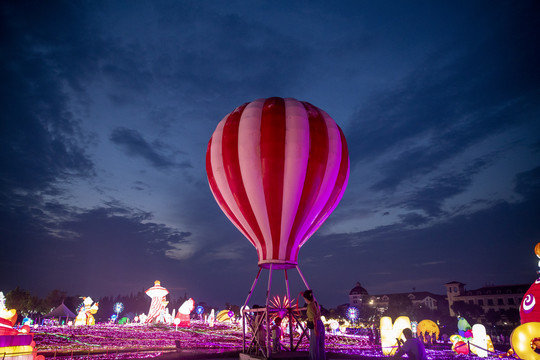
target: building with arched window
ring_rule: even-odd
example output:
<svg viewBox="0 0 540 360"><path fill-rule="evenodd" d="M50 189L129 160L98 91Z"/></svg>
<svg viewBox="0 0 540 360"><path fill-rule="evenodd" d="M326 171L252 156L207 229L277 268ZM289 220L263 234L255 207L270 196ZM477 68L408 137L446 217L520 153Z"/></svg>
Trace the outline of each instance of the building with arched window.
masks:
<svg viewBox="0 0 540 360"><path fill-rule="evenodd" d="M473 290L465 290L465 284L455 281L444 284L447 290L447 295L450 315L454 316L458 315L452 310L452 305L457 302L463 302L480 306L486 312L490 310L499 311L499 310L518 309L524 296L531 284L506 285L498 286L492 285Z"/></svg>
<svg viewBox="0 0 540 360"><path fill-rule="evenodd" d="M367 299L369 295L367 290L361 286L362 285L358 282L357 282L355 287L349 292L349 302L350 306L360 307L361 305L365 304Z"/></svg>

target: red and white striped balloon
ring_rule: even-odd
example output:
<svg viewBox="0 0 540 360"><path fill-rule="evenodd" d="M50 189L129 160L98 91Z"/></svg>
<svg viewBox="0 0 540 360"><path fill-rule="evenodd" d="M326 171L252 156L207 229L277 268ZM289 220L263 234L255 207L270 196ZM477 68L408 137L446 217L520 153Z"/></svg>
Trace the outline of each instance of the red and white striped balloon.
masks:
<svg viewBox="0 0 540 360"><path fill-rule="evenodd" d="M241 231L257 250L260 266L267 268L272 264L274 269L296 267L299 249L327 218L343 196L349 176L349 158L347 145L343 133L330 116L322 110L306 102L301 102L294 99L273 98L259 99L238 107L219 123L209 142L206 155L206 167L209 184L216 201L232 223Z"/></svg>

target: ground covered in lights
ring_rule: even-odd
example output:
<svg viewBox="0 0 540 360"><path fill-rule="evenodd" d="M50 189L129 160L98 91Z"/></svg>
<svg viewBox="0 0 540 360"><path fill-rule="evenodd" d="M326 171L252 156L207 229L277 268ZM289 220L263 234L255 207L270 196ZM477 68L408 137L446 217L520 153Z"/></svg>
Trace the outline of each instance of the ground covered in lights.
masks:
<svg viewBox="0 0 540 360"><path fill-rule="evenodd" d="M109 359L120 359L151 358L160 357L170 359L176 357L181 358L182 353L188 353L200 358L228 357L238 357L237 353L243 349L243 338L241 326L218 324L213 328L199 323L193 323L190 328L176 328L171 326L115 325L100 324L93 326L42 326L34 330L34 338L38 352L47 358L66 357L74 358ZM328 358L373 359L382 357L380 346L370 343L367 337L352 335L326 335L326 350L329 354ZM445 359L466 360L470 356L453 354L449 346L441 346L436 350L427 350L429 359ZM305 337L298 347L298 351L308 351L309 343ZM287 339L282 342L287 344Z"/></svg>

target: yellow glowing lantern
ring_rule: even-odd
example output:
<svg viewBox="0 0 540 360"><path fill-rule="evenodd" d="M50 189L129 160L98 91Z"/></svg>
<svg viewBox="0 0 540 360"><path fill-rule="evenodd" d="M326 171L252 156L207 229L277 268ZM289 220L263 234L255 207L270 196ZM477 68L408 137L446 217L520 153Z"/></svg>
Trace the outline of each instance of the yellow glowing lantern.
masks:
<svg viewBox="0 0 540 360"><path fill-rule="evenodd" d="M531 345L534 339L540 337L540 322L528 322L517 327L512 333L510 339L511 345L513 350L517 356L521 359L540 360L540 354L534 351Z"/></svg>
<svg viewBox="0 0 540 360"><path fill-rule="evenodd" d="M423 320L418 323L417 328L417 335L429 333L430 334L435 334L437 339L439 336L440 331L437 324L431 320L425 319L427 320Z"/></svg>
<svg viewBox="0 0 540 360"><path fill-rule="evenodd" d="M393 324L391 317L382 317L380 320L381 346L384 355L391 356L395 354L398 348L398 344L397 339L399 338L405 340L402 331L406 328L411 329L411 323L409 318L405 316L399 316Z"/></svg>

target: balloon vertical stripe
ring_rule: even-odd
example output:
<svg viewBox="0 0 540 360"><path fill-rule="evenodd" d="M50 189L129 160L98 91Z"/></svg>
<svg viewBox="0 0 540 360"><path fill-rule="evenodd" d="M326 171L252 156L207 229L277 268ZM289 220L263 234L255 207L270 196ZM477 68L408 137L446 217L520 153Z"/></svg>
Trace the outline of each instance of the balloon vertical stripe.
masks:
<svg viewBox="0 0 540 360"><path fill-rule="evenodd" d="M284 100L280 98L270 98L265 101L261 118L261 138L269 140L260 143L260 159L262 166L262 174L272 174L272 176L263 176L263 186L270 227L272 247L272 258L279 258L279 246L281 239L281 225L283 197L274 194L283 194L284 173L285 138L286 130L285 107Z"/></svg>
<svg viewBox="0 0 540 360"><path fill-rule="evenodd" d="M281 232L283 241L280 242L279 255L280 259L287 258L287 246L300 201L305 179L309 154L309 147L300 145L309 143L309 123L307 113L305 107L299 102L293 99L285 99L287 124L286 135L284 184L283 195L283 210L281 224Z"/></svg>
<svg viewBox="0 0 540 360"><path fill-rule="evenodd" d="M316 198L321 189L322 180L325 172L328 158L328 133L325 122L318 109L307 103L303 103L307 110L309 123L309 133L310 137L309 144L309 157L307 170L302 195L291 234L294 241L288 241L288 253L297 253L306 231L306 227L310 225L313 219L308 218L312 208L316 206Z"/></svg>
<svg viewBox="0 0 540 360"><path fill-rule="evenodd" d="M206 162L209 185L217 202L227 216L257 249L260 266L267 267L274 263L274 268L288 268L296 266L299 249L326 219L342 198L349 175L349 157L344 134L327 113L308 103L292 99L270 98L259 99L239 107L225 117L218 125L208 144Z"/></svg>
<svg viewBox="0 0 540 360"><path fill-rule="evenodd" d="M245 228L248 228L254 235L254 239L260 239L262 235L251 206L241 177L236 175L240 174L239 151L238 145L239 139L239 129L240 119L243 113L244 107L229 115L224 123L222 135L222 151L221 149L226 178L226 182L222 185L229 188L235 202L238 206L242 218L246 220ZM263 256L266 256L267 250L265 246L260 246L260 250Z"/></svg>
<svg viewBox="0 0 540 360"><path fill-rule="evenodd" d="M338 128L342 146L340 166L336 180L335 186L334 186L326 204L313 223L308 231L306 236L300 246L302 246L324 222L336 207L343 196L346 188L349 175L350 164L347 144L343 132Z"/></svg>
<svg viewBox="0 0 540 360"><path fill-rule="evenodd" d="M214 176L211 164L211 155L212 139L210 139L207 150L206 159L206 169L211 191L218 204L229 219L232 223L236 225L237 227L248 240L257 248L257 245L253 239L236 217L230 208L227 204L217 186Z"/></svg>
<svg viewBox="0 0 540 360"><path fill-rule="evenodd" d="M250 224L254 227L258 227L258 237L260 245L265 253L265 258L272 255L272 243L263 239L271 239L271 235L265 197L263 189L263 180L262 165L260 159L260 145L261 139L260 124L264 103L264 99L260 99L249 103L241 115L240 125L238 129L238 144L231 144L231 146L237 146L239 150L238 155L240 167L240 171L236 174L237 180L243 182L247 196L247 200L238 205L242 208L249 208L253 213L256 219L250 220Z"/></svg>

